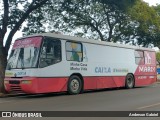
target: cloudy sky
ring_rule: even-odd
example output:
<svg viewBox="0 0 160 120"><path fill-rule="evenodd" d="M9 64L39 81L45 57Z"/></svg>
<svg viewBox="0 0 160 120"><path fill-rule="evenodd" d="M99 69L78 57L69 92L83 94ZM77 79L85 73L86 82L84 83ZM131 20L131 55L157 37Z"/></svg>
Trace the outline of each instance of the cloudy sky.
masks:
<svg viewBox="0 0 160 120"><path fill-rule="evenodd" d="M160 4L160 0L142 0L144 1L148 3L150 4L148 5L153 5Z"/></svg>

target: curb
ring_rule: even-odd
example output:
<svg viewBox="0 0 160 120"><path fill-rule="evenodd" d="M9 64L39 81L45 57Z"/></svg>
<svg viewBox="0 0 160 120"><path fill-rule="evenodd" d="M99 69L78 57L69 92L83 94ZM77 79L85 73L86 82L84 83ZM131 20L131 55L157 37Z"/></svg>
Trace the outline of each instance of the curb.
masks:
<svg viewBox="0 0 160 120"><path fill-rule="evenodd" d="M0 93L0 98L13 97L17 96L17 94L8 94Z"/></svg>

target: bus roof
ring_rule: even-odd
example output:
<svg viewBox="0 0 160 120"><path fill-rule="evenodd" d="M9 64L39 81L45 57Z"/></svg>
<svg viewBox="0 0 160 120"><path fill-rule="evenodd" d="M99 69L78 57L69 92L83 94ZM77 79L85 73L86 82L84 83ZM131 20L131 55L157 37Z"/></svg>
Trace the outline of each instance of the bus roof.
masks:
<svg viewBox="0 0 160 120"><path fill-rule="evenodd" d="M113 43L111 42L101 41L93 39L89 39L78 37L73 36L65 35L54 33L43 33L39 34L36 34L23 37L17 39L27 38L26 37L41 36L46 36L50 37L57 38L64 40L68 40L78 42L80 42L94 44L108 46L123 48L130 49L143 50L150 51L154 51L155 53L155 50L150 48L146 48L137 46L133 46L124 44Z"/></svg>

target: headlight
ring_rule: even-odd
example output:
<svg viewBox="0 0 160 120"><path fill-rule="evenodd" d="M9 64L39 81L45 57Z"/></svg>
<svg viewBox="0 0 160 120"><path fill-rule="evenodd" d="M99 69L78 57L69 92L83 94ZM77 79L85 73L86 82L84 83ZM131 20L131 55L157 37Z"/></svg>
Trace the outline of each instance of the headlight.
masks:
<svg viewBox="0 0 160 120"><path fill-rule="evenodd" d="M29 80L22 80L21 83L24 84L31 84L33 82Z"/></svg>
<svg viewBox="0 0 160 120"><path fill-rule="evenodd" d="M8 84L9 82L10 81L6 80L5 79L4 84Z"/></svg>

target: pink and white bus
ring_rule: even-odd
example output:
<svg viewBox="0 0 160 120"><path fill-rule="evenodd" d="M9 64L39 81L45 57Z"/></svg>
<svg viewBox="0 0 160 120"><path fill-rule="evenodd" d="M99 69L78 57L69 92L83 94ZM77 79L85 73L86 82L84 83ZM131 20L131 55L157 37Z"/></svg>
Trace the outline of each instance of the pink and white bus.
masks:
<svg viewBox="0 0 160 120"><path fill-rule="evenodd" d="M124 87L128 88L132 88L138 86L144 86L149 85L156 82L156 62L155 51L151 49L134 46L130 46L119 44L104 42L96 40L87 39L69 36L59 34L49 33L43 33L21 38L15 41L8 62L6 72L5 82L4 82L6 91L11 92L31 94L43 93L58 92L67 92L70 94L77 94L83 91L87 90L91 90L107 88Z"/></svg>

